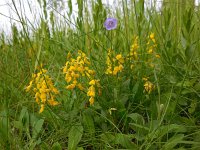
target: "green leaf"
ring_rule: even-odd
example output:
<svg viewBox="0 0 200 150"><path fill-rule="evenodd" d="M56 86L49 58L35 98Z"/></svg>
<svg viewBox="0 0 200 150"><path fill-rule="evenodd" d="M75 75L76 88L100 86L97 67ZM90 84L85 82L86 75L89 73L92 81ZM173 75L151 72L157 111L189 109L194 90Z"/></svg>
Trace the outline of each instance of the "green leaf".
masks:
<svg viewBox="0 0 200 150"><path fill-rule="evenodd" d="M197 106L197 100L192 100L191 104L190 105L190 109L189 107L188 111L191 115L195 110Z"/></svg>
<svg viewBox="0 0 200 150"><path fill-rule="evenodd" d="M10 128L8 115L6 111L2 111L1 113L0 111L0 139L5 140L6 141L9 136L9 132L7 132L11 129Z"/></svg>
<svg viewBox="0 0 200 150"><path fill-rule="evenodd" d="M100 135L101 139L101 140L110 145L111 144L112 144L115 138L114 134L110 133L104 133Z"/></svg>
<svg viewBox="0 0 200 150"><path fill-rule="evenodd" d="M186 132L186 128L184 126L175 124L169 124L171 125L167 125L159 127L157 130L155 130L148 134L148 137L152 138L150 139L160 138L165 135L171 133Z"/></svg>
<svg viewBox="0 0 200 150"><path fill-rule="evenodd" d="M62 148L60 144L58 143L60 142L57 142L53 144L52 149L53 150L62 150Z"/></svg>
<svg viewBox="0 0 200 150"><path fill-rule="evenodd" d="M77 146L80 141L83 134L83 127L82 125L78 125L76 126L72 126L72 128L70 129L68 137L69 137L68 145L68 149L71 150L76 150L77 148Z"/></svg>
<svg viewBox="0 0 200 150"><path fill-rule="evenodd" d="M132 134L126 135L127 134L117 133L102 133L104 134L100 135L102 141L106 143L105 144L113 146L117 145L121 145L124 148L133 149L137 149L137 145L136 145L132 142L130 141L136 137Z"/></svg>
<svg viewBox="0 0 200 150"><path fill-rule="evenodd" d="M23 129L23 126L21 122L19 121L13 121L13 126L18 129L21 130Z"/></svg>
<svg viewBox="0 0 200 150"><path fill-rule="evenodd" d="M137 145L132 142L131 143L131 139L135 138L131 135L128 135L119 133L115 135L115 144L119 144L125 148L132 149L137 149Z"/></svg>
<svg viewBox="0 0 200 150"><path fill-rule="evenodd" d="M28 127L29 125L29 115L28 111L26 107L23 107L20 113L19 121L23 124L21 125Z"/></svg>
<svg viewBox="0 0 200 150"><path fill-rule="evenodd" d="M167 142L162 148L162 150L168 150L173 149L179 142L180 144L184 137L184 134L178 134L176 135L175 135L167 141Z"/></svg>
<svg viewBox="0 0 200 150"><path fill-rule="evenodd" d="M149 128L144 125L145 123L143 118L140 114L134 113L130 114L127 116L132 119L133 122L129 123L130 127L135 131L136 131L135 136L136 139L140 141L143 140L148 133L149 132Z"/></svg>
<svg viewBox="0 0 200 150"><path fill-rule="evenodd" d="M185 50L185 55L188 61L189 61L194 57L195 47L192 45L188 45Z"/></svg>
<svg viewBox="0 0 200 150"><path fill-rule="evenodd" d="M44 120L43 119L39 119L35 124L33 128L33 139L35 139L40 132L42 128L42 126L44 122Z"/></svg>
<svg viewBox="0 0 200 150"><path fill-rule="evenodd" d="M132 98L136 98L135 97L138 91L140 85L140 81L137 81L132 90Z"/></svg>
<svg viewBox="0 0 200 150"><path fill-rule="evenodd" d="M84 128L88 130L86 131L88 131L90 135L94 135L95 131L95 127L92 115L91 116L92 113L89 109L87 110L86 111L83 115L83 120Z"/></svg>
<svg viewBox="0 0 200 150"><path fill-rule="evenodd" d="M131 113L133 114L128 114L128 116L127 117L131 118L134 122L139 124L142 125L144 124L144 121L143 116L137 113Z"/></svg>

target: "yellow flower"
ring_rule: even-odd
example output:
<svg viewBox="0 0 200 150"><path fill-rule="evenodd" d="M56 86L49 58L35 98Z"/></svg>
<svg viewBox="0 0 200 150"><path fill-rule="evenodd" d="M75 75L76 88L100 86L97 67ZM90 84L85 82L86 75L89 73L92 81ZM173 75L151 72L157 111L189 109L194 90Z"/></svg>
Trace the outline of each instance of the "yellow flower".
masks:
<svg viewBox="0 0 200 150"><path fill-rule="evenodd" d="M148 81L148 77L143 77L142 80L144 81Z"/></svg>
<svg viewBox="0 0 200 150"><path fill-rule="evenodd" d="M153 33L151 33L149 37L151 38L149 39L154 39L155 38L155 34Z"/></svg>
<svg viewBox="0 0 200 150"><path fill-rule="evenodd" d="M124 63L124 59L121 54L118 54L116 57L116 59L120 62L118 63L122 63L120 64Z"/></svg>
<svg viewBox="0 0 200 150"><path fill-rule="evenodd" d="M123 69L123 65L121 65L114 67L113 74L114 75L118 74L117 73L122 71Z"/></svg>
<svg viewBox="0 0 200 150"><path fill-rule="evenodd" d="M89 87L87 94L87 96L94 97L95 97L95 89L93 85Z"/></svg>
<svg viewBox="0 0 200 150"><path fill-rule="evenodd" d="M92 75L95 75L95 71L93 70L88 70L88 73Z"/></svg>
<svg viewBox="0 0 200 150"><path fill-rule="evenodd" d="M43 91L40 95L40 100L41 98L42 103L45 103L47 96L48 95L44 92Z"/></svg>
<svg viewBox="0 0 200 150"><path fill-rule="evenodd" d="M40 107L39 113L42 113L44 110L45 105L43 104L41 104L41 109Z"/></svg>
<svg viewBox="0 0 200 150"><path fill-rule="evenodd" d="M71 90L75 88L76 86L76 84L71 84L67 86L66 89Z"/></svg>
<svg viewBox="0 0 200 150"><path fill-rule="evenodd" d="M138 36L136 37L135 38L132 45L131 46L130 51L131 49L131 53L132 52L136 51L139 47L138 42Z"/></svg>
<svg viewBox="0 0 200 150"><path fill-rule="evenodd" d="M67 71L67 67L64 67L63 69L63 73L66 73Z"/></svg>
<svg viewBox="0 0 200 150"><path fill-rule="evenodd" d="M72 77L68 74L66 74L65 79L68 84L72 79Z"/></svg>
<svg viewBox="0 0 200 150"><path fill-rule="evenodd" d="M155 86L149 81L146 81L144 85L144 87L145 91L149 93L150 94L153 90Z"/></svg>
<svg viewBox="0 0 200 150"><path fill-rule="evenodd" d="M84 89L84 88L80 82L77 86L82 92Z"/></svg>
<svg viewBox="0 0 200 150"><path fill-rule="evenodd" d="M108 74L112 74L112 70L110 66L109 69L108 67L105 73Z"/></svg>
<svg viewBox="0 0 200 150"><path fill-rule="evenodd" d="M26 92L30 91L31 87L32 87L33 81L30 81L29 85L25 88Z"/></svg>
<svg viewBox="0 0 200 150"><path fill-rule="evenodd" d="M88 65L90 65L90 63L88 59L88 58L85 57L84 59L84 63Z"/></svg>
<svg viewBox="0 0 200 150"><path fill-rule="evenodd" d="M39 101L40 95L39 91L38 93L37 91L35 94L35 99L38 104L41 103Z"/></svg>
<svg viewBox="0 0 200 150"><path fill-rule="evenodd" d="M158 54L155 55L156 58L160 58L160 55Z"/></svg>
<svg viewBox="0 0 200 150"><path fill-rule="evenodd" d="M78 68L77 66L77 71L82 73L84 71L83 67L79 66Z"/></svg>
<svg viewBox="0 0 200 150"><path fill-rule="evenodd" d="M95 85L95 80L91 80L89 83L89 85Z"/></svg>
<svg viewBox="0 0 200 150"><path fill-rule="evenodd" d="M58 105L59 103L53 99L49 99L51 100L48 100L49 105L54 106Z"/></svg>
<svg viewBox="0 0 200 150"><path fill-rule="evenodd" d="M90 80L89 84L90 86L89 88L88 86L87 96L91 97L90 98L90 101L89 99L91 106L94 102L95 92L95 86L100 87L99 80L95 80L94 78L95 72L94 70L90 69L90 62L85 53L84 53L80 50L78 50L78 56L75 58L71 58L71 54L70 56L70 60L68 61L67 62L63 69L63 71L65 74L65 79L67 83L72 83L65 87L69 90L71 90L77 87L79 90L83 91L84 89L84 87L81 82L82 81L88 80L88 77Z"/></svg>
<svg viewBox="0 0 200 150"><path fill-rule="evenodd" d="M78 81L76 79L75 81L74 79L73 84L77 85Z"/></svg>
<svg viewBox="0 0 200 150"><path fill-rule="evenodd" d="M113 75L116 75L119 71L119 67L117 65L115 68L114 66Z"/></svg>
<svg viewBox="0 0 200 150"><path fill-rule="evenodd" d="M69 71L75 71L76 69L74 66L70 66Z"/></svg>
<svg viewBox="0 0 200 150"><path fill-rule="evenodd" d="M53 86L52 91L53 93L58 94L59 94L59 91L54 87Z"/></svg>
<svg viewBox="0 0 200 150"><path fill-rule="evenodd" d="M41 67L37 67L40 69L38 73L32 75L32 79L29 85L26 89L26 91L29 91L33 85L33 90L32 90L35 94L35 100L38 105L40 105L40 108L39 113L43 112L44 110L45 104L47 100L48 102L51 97L52 99L54 95L52 94L57 94L60 92L54 87L51 77L46 74L47 72L47 70L42 68L42 66L39 66ZM56 101L52 102L53 105L57 103Z"/></svg>
<svg viewBox="0 0 200 150"><path fill-rule="evenodd" d="M152 54L153 53L153 49L151 48L149 48L148 53L148 54Z"/></svg>
<svg viewBox="0 0 200 150"><path fill-rule="evenodd" d="M94 104L94 97L90 97L89 101L91 106L92 105Z"/></svg>
<svg viewBox="0 0 200 150"><path fill-rule="evenodd" d="M156 42L155 39L155 34L153 33L151 33L150 36L149 36L151 40L155 43Z"/></svg>
<svg viewBox="0 0 200 150"><path fill-rule="evenodd" d="M119 71L122 71L123 69L123 65L120 64L119 67Z"/></svg>
<svg viewBox="0 0 200 150"><path fill-rule="evenodd" d="M81 76L77 73L76 73L72 76L75 78L79 78Z"/></svg>
<svg viewBox="0 0 200 150"><path fill-rule="evenodd" d="M67 57L67 59L70 59L72 56L70 52L68 52Z"/></svg>

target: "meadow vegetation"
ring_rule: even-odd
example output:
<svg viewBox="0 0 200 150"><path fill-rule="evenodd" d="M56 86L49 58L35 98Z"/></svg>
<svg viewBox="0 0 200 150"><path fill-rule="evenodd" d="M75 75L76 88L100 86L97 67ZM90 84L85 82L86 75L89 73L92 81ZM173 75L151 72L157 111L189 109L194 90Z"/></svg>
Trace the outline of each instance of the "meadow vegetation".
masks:
<svg viewBox="0 0 200 150"><path fill-rule="evenodd" d="M17 1L11 0L22 27L20 31L13 23L12 28L12 36L8 39L5 33L1 33L0 40L0 149L21 149L84 150L108 149L163 150L183 150L187 149L200 150L200 67L200 35L200 6L195 6L193 0L163 0L160 10L154 5L146 8L144 0L118 1L119 5L111 8L103 4L101 0L77 0L78 11L76 16L72 15L74 10L72 0L53 2L49 5L46 0L38 0L42 13L37 27L31 26L27 19L22 15L16 6ZM60 3L65 4L66 10L65 16L59 11Z"/></svg>

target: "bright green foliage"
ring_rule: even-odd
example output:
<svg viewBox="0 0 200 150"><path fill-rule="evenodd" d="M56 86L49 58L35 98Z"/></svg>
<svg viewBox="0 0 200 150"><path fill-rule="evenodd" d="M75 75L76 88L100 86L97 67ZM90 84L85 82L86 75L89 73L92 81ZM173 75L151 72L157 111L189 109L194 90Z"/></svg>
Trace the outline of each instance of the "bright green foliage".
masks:
<svg viewBox="0 0 200 150"><path fill-rule="evenodd" d="M15 24L12 25L12 35L8 40L5 33L1 33L0 38L0 149L49 149L56 150L67 149L72 150L95 149L127 149L150 150L159 149L163 150L180 149L200 150L200 131L199 127L200 119L200 68L200 34L199 25L200 7L194 5L194 0L163 0L161 9L157 10L155 3L147 7L144 0L118 0L114 9L105 5L102 0L77 0L77 13L75 17L75 7L72 0L64 1L54 1L38 0L39 5L42 13L35 29L33 24L29 25L29 20L19 13L17 14L23 30L19 30ZM117 18L117 27L109 31L104 28L104 21L108 18ZM20 12L17 3L13 0L12 4L16 12ZM41 82L36 82L37 72ZM41 63L43 69L37 69ZM61 6L68 7L63 11ZM45 104L45 110L41 107ZM64 16L62 11L66 12ZM38 113L39 108L41 113Z"/></svg>

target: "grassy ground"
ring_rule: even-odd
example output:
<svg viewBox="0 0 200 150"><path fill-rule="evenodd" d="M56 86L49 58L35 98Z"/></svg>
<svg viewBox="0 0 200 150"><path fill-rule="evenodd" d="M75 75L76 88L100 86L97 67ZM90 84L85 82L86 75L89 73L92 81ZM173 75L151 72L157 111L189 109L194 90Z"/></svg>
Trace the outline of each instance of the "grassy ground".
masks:
<svg viewBox="0 0 200 150"><path fill-rule="evenodd" d="M45 0L39 1L43 15L37 28L30 27L27 20L17 13L23 29L19 31L14 24L12 28L12 37L7 40L3 32L0 37L0 149L49 149L56 150L67 149L71 150L94 149L126 149L153 150L157 149L168 150L174 149L181 150L187 149L196 150L200 149L200 103L200 71L199 66L200 62L199 41L200 37L199 22L200 8L192 4L192 0L188 1L173 0L165 0L159 12L155 6L148 8L144 7L144 0L120 1L118 6L115 10L103 5L101 0L77 0L78 10L77 18L73 18L73 6L71 0L67 1L68 14L63 16L59 11L59 7L55 2L50 5ZM105 28L104 23L108 17L117 18L117 27L111 31ZM12 4L16 12L20 11L13 0Z"/></svg>

